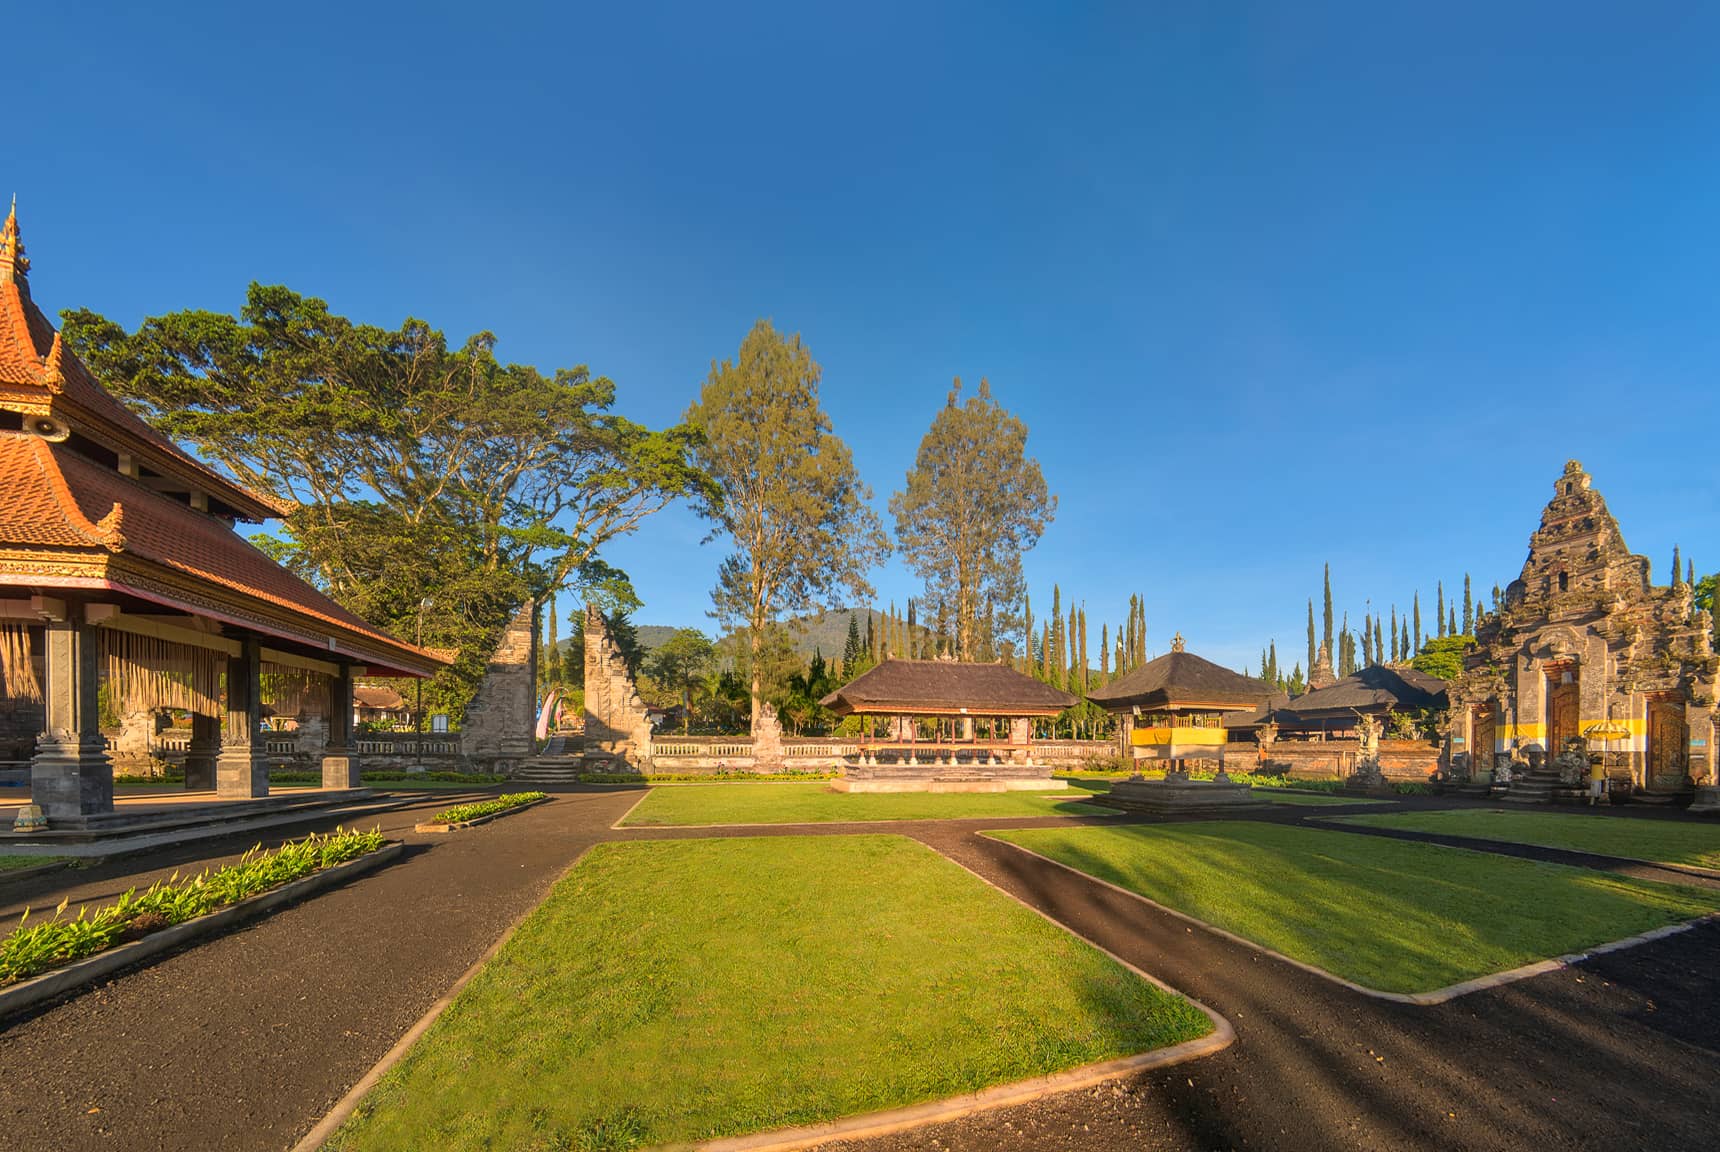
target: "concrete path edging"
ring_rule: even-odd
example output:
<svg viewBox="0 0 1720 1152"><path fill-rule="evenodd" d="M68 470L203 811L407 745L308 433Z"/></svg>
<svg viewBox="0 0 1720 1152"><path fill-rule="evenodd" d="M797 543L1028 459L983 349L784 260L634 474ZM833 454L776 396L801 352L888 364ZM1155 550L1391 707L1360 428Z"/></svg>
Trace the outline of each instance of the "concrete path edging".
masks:
<svg viewBox="0 0 1720 1152"><path fill-rule="evenodd" d="M358 858L305 876L269 891L52 970L0 990L0 1018L11 1016L77 989L115 971L137 965L204 936L213 935L322 890L337 885L389 863L405 852L405 844L397 841Z"/></svg>
<svg viewBox="0 0 1720 1152"><path fill-rule="evenodd" d="M330 1110L291 1148L290 1152L316 1152L349 1118L372 1088L400 1061L484 966L499 953L521 926L542 904L541 899L525 911L481 954L431 1006ZM549 887L554 890L590 852L588 848L576 856Z"/></svg>
<svg viewBox="0 0 1720 1152"><path fill-rule="evenodd" d="M1713 913L1579 951L1554 957L1423 992L1397 993L1372 988L1349 980L1327 970L1289 956L1121 886L1011 842L988 836L984 837L1076 875L1213 934L1374 999L1420 1006L1438 1005L1467 994L1505 985L1567 967L1591 956L1628 948L1680 933L1707 922L1720 919L1720 913Z"/></svg>
<svg viewBox="0 0 1720 1152"><path fill-rule="evenodd" d="M469 820L446 824L431 822L417 823L414 828L414 833L425 834L442 834L483 825L500 818L522 812L539 805L549 802L553 797L546 795L537 799Z"/></svg>
<svg viewBox="0 0 1720 1152"><path fill-rule="evenodd" d="M847 1117L822 1123L694 1144L698 1152L798 1152L830 1141L878 1137L958 1119L983 1111L1022 1104L1200 1058L1228 1048L1237 1037L1233 1025L1219 1013L1091 940L975 871L928 845L924 845L995 891L1108 958L1151 985L1196 1007L1213 1023L1213 1031L1206 1036L1159 1049L925 1103ZM660 1146L657 1152L666 1152L678 1146Z"/></svg>

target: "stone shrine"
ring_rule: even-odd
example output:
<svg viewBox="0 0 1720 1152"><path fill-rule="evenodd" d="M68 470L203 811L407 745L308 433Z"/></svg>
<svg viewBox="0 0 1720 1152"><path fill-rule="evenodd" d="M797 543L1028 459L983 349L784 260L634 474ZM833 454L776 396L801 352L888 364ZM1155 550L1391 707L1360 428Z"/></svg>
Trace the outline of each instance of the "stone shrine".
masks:
<svg viewBox="0 0 1720 1152"><path fill-rule="evenodd" d="M1566 752L1597 754L1616 787L1627 785L1637 798L1665 801L1689 794L1695 785L1713 785L1714 704L1720 661L1716 657L1706 615L1694 609L1692 587L1675 571L1669 586L1652 585L1648 558L1629 552L1616 521L1577 460L1567 463L1535 532L1521 574L1507 589L1501 604L1477 623L1475 646L1465 654L1463 672L1447 686L1451 709L1446 752L1456 780L1493 771L1527 781L1531 762L1542 776Z"/></svg>

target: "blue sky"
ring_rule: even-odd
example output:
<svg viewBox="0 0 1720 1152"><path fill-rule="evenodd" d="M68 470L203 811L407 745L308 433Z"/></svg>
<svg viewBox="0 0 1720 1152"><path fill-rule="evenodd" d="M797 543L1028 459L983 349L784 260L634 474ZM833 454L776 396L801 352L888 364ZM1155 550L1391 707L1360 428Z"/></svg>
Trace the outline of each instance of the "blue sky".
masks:
<svg viewBox="0 0 1720 1152"><path fill-rule="evenodd" d="M354 4L32 6L7 17L14 67L3 191L18 193L36 298L49 310L87 305L125 322L183 307L237 309L248 281L283 282L367 322L421 316L457 338L490 327L505 358L549 368L581 362L616 379L626 413L657 424L677 420L716 358L731 354L757 316L802 334L824 368L823 400L884 508L953 377L980 378L1025 419L1060 513L1027 564L1037 604L1057 581L1100 622L1122 620L1130 592L1144 593L1155 652L1180 628L1193 649L1239 666L1275 636L1286 665L1303 650L1305 603L1330 560L1340 609L1359 615L1472 572L1480 589L1511 580L1565 458L1580 457L1661 581L1675 542L1706 572L1720 567L1718 291L1720 8L1690 4L1198 5L419 5L412 16ZM719 553L690 514L666 513L611 551L646 599L641 622L702 624ZM895 562L876 574L881 602L914 595L915 581Z"/></svg>

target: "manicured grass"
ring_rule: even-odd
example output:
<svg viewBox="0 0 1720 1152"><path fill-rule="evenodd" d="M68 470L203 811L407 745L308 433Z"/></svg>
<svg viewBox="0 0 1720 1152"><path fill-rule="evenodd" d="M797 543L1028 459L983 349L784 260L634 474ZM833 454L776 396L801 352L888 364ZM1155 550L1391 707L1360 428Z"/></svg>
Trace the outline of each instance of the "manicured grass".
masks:
<svg viewBox="0 0 1720 1152"><path fill-rule="evenodd" d="M1041 795L1025 792L985 793L905 793L849 794L833 792L826 783L737 783L701 785L678 785L656 788L624 819L625 826L797 823L898 820L921 820L978 817L996 818L1061 815L1112 815L1112 810L1080 802L1082 793Z"/></svg>
<svg viewBox="0 0 1720 1152"><path fill-rule="evenodd" d="M1575 813L1506 812L1481 810L1454 810L1417 813L1362 815L1340 818L1350 823L1552 847L1720 870L1720 824L1698 824Z"/></svg>
<svg viewBox="0 0 1720 1152"><path fill-rule="evenodd" d="M0 854L0 872L27 869L49 864L56 864L69 858L67 857Z"/></svg>
<svg viewBox="0 0 1720 1152"><path fill-rule="evenodd" d="M1370 798L1360 799L1337 796L1314 795L1289 792L1280 787L1255 787L1257 797L1280 803L1315 806L1352 804L1381 801ZM1068 778L1070 789L1096 794L1108 792L1118 780L1092 777L1072 778Z"/></svg>
<svg viewBox="0 0 1720 1152"><path fill-rule="evenodd" d="M1178 1043L1208 1033L1209 1020L1189 1003L1154 987L923 846L900 836L713 839L599 844L562 882L363 1104L328 1147L345 1150L633 1148L798 1125L929 1100Z"/></svg>
<svg viewBox="0 0 1720 1152"><path fill-rule="evenodd" d="M992 834L1364 986L1395 993L1424 991L1625 937L1720 909L1720 893L1651 883L1603 873L1430 845L1265 823L1219 821L1176 825L1012 830Z"/></svg>

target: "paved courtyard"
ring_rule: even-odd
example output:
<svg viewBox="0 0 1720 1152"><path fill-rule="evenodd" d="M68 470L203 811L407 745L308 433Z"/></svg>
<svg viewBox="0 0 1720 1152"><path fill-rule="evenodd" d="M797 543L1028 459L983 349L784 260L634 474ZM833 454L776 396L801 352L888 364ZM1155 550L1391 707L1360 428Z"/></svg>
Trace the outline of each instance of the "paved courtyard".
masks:
<svg viewBox="0 0 1720 1152"><path fill-rule="evenodd" d="M532 908L585 849L602 840L894 832L912 836L1227 1017L1238 1041L1220 1054L1121 1083L899 1135L839 1146L870 1149L1525 1148L1708 1148L1719 1098L1720 1008L1711 992L1720 961L1720 925L1714 924L1430 1008L1391 1003L1359 994L981 835L982 829L1072 824L1068 818L704 829L613 829L640 794L631 788L562 791L554 802L457 837L416 836L411 825L450 800L445 792L379 818L383 830L411 845L399 863L5 1026L0 1051L0 1124L15 1149L288 1149L513 922ZM239 854L250 842L225 842L0 885L0 912L108 897L132 885ZM1500 851L1670 880L1662 870L1549 849L1508 846ZM1275 806L1253 818L1292 823L1331 814L1328 809ZM1452 806L1422 799L1404 807Z"/></svg>

